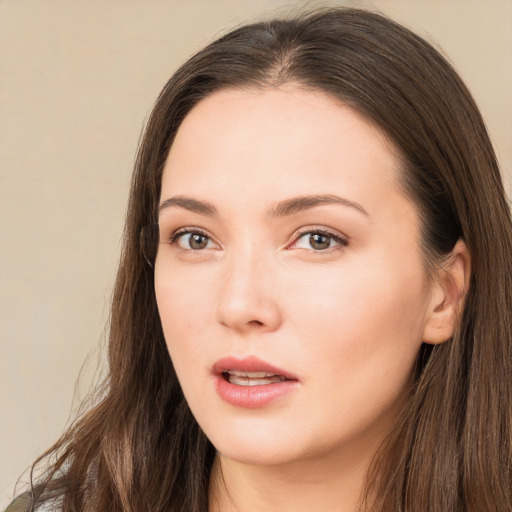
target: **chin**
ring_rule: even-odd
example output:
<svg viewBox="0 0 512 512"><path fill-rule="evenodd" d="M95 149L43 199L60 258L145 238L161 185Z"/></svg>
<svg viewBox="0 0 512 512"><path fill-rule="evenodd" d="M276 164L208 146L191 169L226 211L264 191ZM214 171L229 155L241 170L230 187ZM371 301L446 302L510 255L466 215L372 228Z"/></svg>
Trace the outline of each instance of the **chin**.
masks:
<svg viewBox="0 0 512 512"><path fill-rule="evenodd" d="M297 460L297 454L288 452L283 446L279 447L275 447L270 445L264 446L259 444L245 442L245 444L234 446L235 445L226 446L224 450L216 448L219 454L223 457L234 461L240 464L255 466L277 466L292 462Z"/></svg>
<svg viewBox="0 0 512 512"><path fill-rule="evenodd" d="M241 421L235 428L232 423L229 428L225 425L218 425L211 431L205 430L206 434L219 454L224 457L241 464L257 466L277 466L317 457L330 451L327 447L318 442L320 437L312 436L307 433L293 430L288 422L276 424L252 421L252 425L244 425Z"/></svg>

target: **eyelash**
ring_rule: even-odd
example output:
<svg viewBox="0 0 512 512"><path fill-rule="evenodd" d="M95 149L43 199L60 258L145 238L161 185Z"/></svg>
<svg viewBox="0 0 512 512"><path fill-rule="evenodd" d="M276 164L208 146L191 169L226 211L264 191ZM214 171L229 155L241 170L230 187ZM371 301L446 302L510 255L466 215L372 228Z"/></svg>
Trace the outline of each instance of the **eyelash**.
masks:
<svg viewBox="0 0 512 512"><path fill-rule="evenodd" d="M310 228L304 229L291 236L291 241L284 246L288 250L294 248L301 239L307 235L320 235L330 238L336 245L333 247L329 247L325 249L310 249L316 253L324 253L342 249L348 245L348 238L320 227L316 228ZM193 235L197 234L206 238L213 243L213 238L206 232L197 228L186 227L178 230L171 235L169 242L172 245L177 245L180 239L186 235ZM182 250L195 252L199 252L203 249L181 248Z"/></svg>
<svg viewBox="0 0 512 512"><path fill-rule="evenodd" d="M288 248L292 248L297 245L298 242L307 235L311 236L314 235L322 235L329 238L337 244L333 247L329 247L325 249L319 250L321 249L316 250L312 248L311 250L316 253L326 253L337 250L341 250L348 245L348 238L335 232L326 229L324 228L317 227L313 228L306 228L293 235L291 239L293 240L291 244L286 246Z"/></svg>
<svg viewBox="0 0 512 512"><path fill-rule="evenodd" d="M200 229L196 228L186 227L187 228L182 228L172 234L169 241L170 245L174 245L178 244L180 238L184 237L186 235L196 235L194 234L200 235L206 238L210 241L213 241L212 237L206 232ZM183 250L197 251L198 253L201 249L186 249L180 248Z"/></svg>

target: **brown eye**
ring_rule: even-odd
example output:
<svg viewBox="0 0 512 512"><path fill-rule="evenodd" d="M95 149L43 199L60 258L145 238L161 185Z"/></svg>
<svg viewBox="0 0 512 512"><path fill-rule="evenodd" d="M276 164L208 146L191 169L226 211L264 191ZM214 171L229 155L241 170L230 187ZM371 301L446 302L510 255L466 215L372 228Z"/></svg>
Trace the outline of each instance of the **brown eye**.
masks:
<svg viewBox="0 0 512 512"><path fill-rule="evenodd" d="M210 238L206 235L202 233L198 232L185 232L177 235L174 240L180 248L187 250L200 250L208 248L211 243Z"/></svg>
<svg viewBox="0 0 512 512"><path fill-rule="evenodd" d="M200 249L202 249L206 247L208 243L208 238L205 236L201 234L195 233L197 234L191 234L189 240L189 244L191 248L195 250Z"/></svg>
<svg viewBox="0 0 512 512"><path fill-rule="evenodd" d="M309 243L312 248L316 250L322 250L327 249L331 246L332 238L326 234L318 233L313 233L309 235Z"/></svg>
<svg viewBox="0 0 512 512"><path fill-rule="evenodd" d="M348 241L339 235L324 231L317 230L313 231L303 232L297 239L291 248L298 249L305 249L312 250L315 252L325 251L329 249L340 248L344 247L348 245Z"/></svg>

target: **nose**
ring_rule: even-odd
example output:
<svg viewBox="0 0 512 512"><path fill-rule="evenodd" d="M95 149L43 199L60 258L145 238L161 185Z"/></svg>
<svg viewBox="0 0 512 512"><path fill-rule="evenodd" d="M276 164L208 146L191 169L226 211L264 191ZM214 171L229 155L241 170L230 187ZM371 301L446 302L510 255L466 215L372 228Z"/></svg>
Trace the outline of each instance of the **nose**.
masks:
<svg viewBox="0 0 512 512"><path fill-rule="evenodd" d="M245 254L238 257L227 258L223 282L219 294L217 308L217 322L241 334L245 334L256 331L263 332L271 332L278 329L282 321L282 316L278 299L278 291L270 262L255 254L249 255Z"/></svg>

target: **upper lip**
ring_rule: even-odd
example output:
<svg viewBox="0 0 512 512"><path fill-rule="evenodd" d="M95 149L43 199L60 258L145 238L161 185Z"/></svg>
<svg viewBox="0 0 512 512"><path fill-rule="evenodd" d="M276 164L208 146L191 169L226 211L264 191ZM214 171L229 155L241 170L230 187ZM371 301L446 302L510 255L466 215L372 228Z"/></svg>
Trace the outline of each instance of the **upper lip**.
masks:
<svg viewBox="0 0 512 512"><path fill-rule="evenodd" d="M231 370L245 372L264 372L268 374L285 377L288 380L299 380L296 376L289 372L257 358L256 356L249 356L242 359L230 356L218 360L213 366L213 372L217 375L221 375Z"/></svg>

